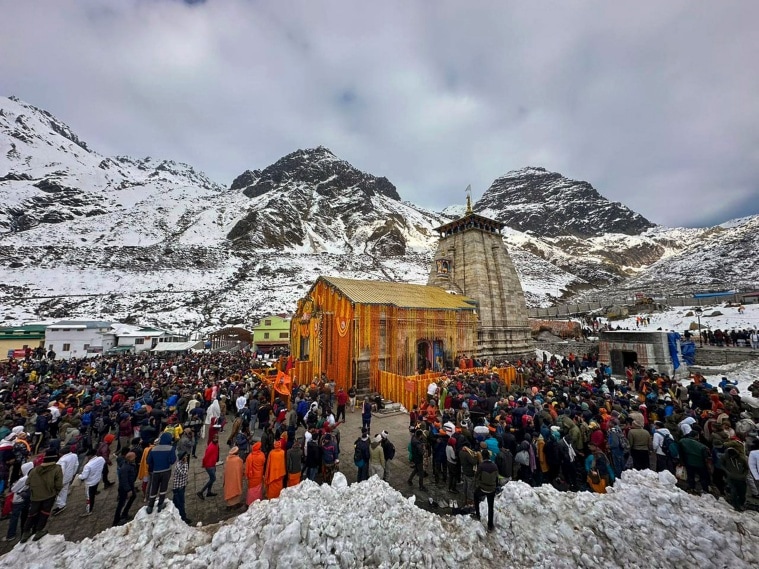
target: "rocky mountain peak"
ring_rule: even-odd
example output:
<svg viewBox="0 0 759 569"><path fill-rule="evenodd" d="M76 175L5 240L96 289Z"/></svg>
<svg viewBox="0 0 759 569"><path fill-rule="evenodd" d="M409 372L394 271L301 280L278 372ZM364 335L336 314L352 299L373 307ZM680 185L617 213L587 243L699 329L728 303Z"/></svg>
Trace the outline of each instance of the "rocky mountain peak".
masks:
<svg viewBox="0 0 759 569"><path fill-rule="evenodd" d="M90 151L86 143L77 136L70 127L45 110L24 102L14 95L6 98L0 97L0 115L8 119L8 126L13 125L13 130L9 132L13 137L24 142L29 142L34 138L41 138L43 135L41 127L47 127L57 134L67 139L86 151Z"/></svg>
<svg viewBox="0 0 759 569"><path fill-rule="evenodd" d="M588 182L568 179L559 173L549 171L541 167L531 166L510 172L496 179L477 202L473 209L493 217L515 229L541 236L552 237L563 235L574 235L580 237L600 236L606 233L638 234L655 225L620 203L608 201Z"/></svg>
<svg viewBox="0 0 759 569"><path fill-rule="evenodd" d="M281 190L307 187L325 197L338 197L348 192L353 193L358 192L370 197L377 194L400 201L400 197L395 186L384 177L376 177L358 170L346 161L338 159L329 149L322 146L310 149L300 149L281 158L276 162L262 170L246 171L233 181L230 189L237 190L242 189L244 194L252 199L276 189Z"/></svg>

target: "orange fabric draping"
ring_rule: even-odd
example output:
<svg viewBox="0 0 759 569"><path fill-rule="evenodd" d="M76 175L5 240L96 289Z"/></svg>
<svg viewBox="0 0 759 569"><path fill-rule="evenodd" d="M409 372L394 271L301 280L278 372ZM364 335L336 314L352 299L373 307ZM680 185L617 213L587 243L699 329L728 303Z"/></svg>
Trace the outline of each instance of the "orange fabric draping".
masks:
<svg viewBox="0 0 759 569"><path fill-rule="evenodd" d="M274 445L274 449L271 450L267 459L265 471L266 493L267 499L277 498L282 489L287 472L286 473L285 451L281 447L281 441L276 441Z"/></svg>
<svg viewBox="0 0 759 569"><path fill-rule="evenodd" d="M264 476L264 469L266 461L266 455L261 451L262 446L260 442L256 442L253 446L251 452L248 456L245 463L245 475L248 481L248 487L255 487L262 484Z"/></svg>
<svg viewBox="0 0 759 569"><path fill-rule="evenodd" d="M340 387L347 389L355 378L359 368L368 367L371 385L377 384L379 370L405 376L413 375L417 370L417 345L421 340L428 343L439 342L448 358L464 353L473 354L475 348L477 316L469 311L438 309L420 309L401 307L390 304L371 304L353 303L337 288L324 281L317 281L307 298L300 300L291 327L291 350L300 361L295 363L293 374L301 385L315 376L324 373ZM310 370L302 364L311 364Z"/></svg>
<svg viewBox="0 0 759 569"><path fill-rule="evenodd" d="M227 457L224 468L224 480L223 487L225 500L229 506L233 506L237 504L242 500L243 486L243 461L238 455L231 455Z"/></svg>

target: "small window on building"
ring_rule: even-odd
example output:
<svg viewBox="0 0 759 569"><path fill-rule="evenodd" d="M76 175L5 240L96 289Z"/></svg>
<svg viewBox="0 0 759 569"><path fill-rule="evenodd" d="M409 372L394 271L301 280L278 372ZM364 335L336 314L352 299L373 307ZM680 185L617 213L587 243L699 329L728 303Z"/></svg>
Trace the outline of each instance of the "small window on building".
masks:
<svg viewBox="0 0 759 569"><path fill-rule="evenodd" d="M287 338L289 337L289 333L287 332L282 332L279 334L279 338Z"/></svg>
<svg viewBox="0 0 759 569"><path fill-rule="evenodd" d="M135 341L135 345L143 345L144 343L144 338L136 338Z"/></svg>
<svg viewBox="0 0 759 569"><path fill-rule="evenodd" d="M272 321L270 320L265 320L265 322L264 322L266 326L270 326L272 325Z"/></svg>
<svg viewBox="0 0 759 569"><path fill-rule="evenodd" d="M50 344L49 347L48 351L53 351L53 344Z"/></svg>
<svg viewBox="0 0 759 569"><path fill-rule="evenodd" d="M90 351L89 350L90 345L88 344L84 344L83 346L83 350L86 352Z"/></svg>
<svg viewBox="0 0 759 569"><path fill-rule="evenodd" d="M64 343L61 350L65 352L70 351L70 347L71 347L69 343ZM52 347L51 348L52 350Z"/></svg>
<svg viewBox="0 0 759 569"><path fill-rule="evenodd" d="M270 335L269 332L264 332L264 339L269 339Z"/></svg>
<svg viewBox="0 0 759 569"><path fill-rule="evenodd" d="M28 344L24 344L22 347L22 349L26 350L28 348Z"/></svg>

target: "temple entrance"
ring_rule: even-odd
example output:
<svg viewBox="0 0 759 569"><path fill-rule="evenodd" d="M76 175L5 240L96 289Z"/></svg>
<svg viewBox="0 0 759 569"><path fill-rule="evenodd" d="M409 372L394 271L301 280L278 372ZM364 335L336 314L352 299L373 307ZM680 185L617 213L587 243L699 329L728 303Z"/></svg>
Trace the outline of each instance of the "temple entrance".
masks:
<svg viewBox="0 0 759 569"><path fill-rule="evenodd" d="M417 342L416 358L417 364L417 374L423 374L432 369L433 356L432 343L427 340L421 340Z"/></svg>
<svg viewBox="0 0 759 569"><path fill-rule="evenodd" d="M638 362L638 357L637 352L624 350L611 350L610 355L612 373L616 375L624 375L626 368Z"/></svg>

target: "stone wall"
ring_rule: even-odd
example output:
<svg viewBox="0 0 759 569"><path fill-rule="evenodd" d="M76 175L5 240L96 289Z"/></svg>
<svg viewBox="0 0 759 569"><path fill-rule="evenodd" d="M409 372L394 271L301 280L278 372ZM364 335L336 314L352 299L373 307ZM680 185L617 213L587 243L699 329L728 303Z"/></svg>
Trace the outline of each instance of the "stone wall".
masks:
<svg viewBox="0 0 759 569"><path fill-rule="evenodd" d="M536 348L559 356L567 355L571 352L581 356L592 351L596 350L598 346L598 342L586 341L544 341L536 340Z"/></svg>
<svg viewBox="0 0 759 569"><path fill-rule="evenodd" d="M709 346L700 347L696 344L695 362L697 366L718 366L751 360L755 360L759 361L759 350L752 350L749 348L724 348Z"/></svg>

